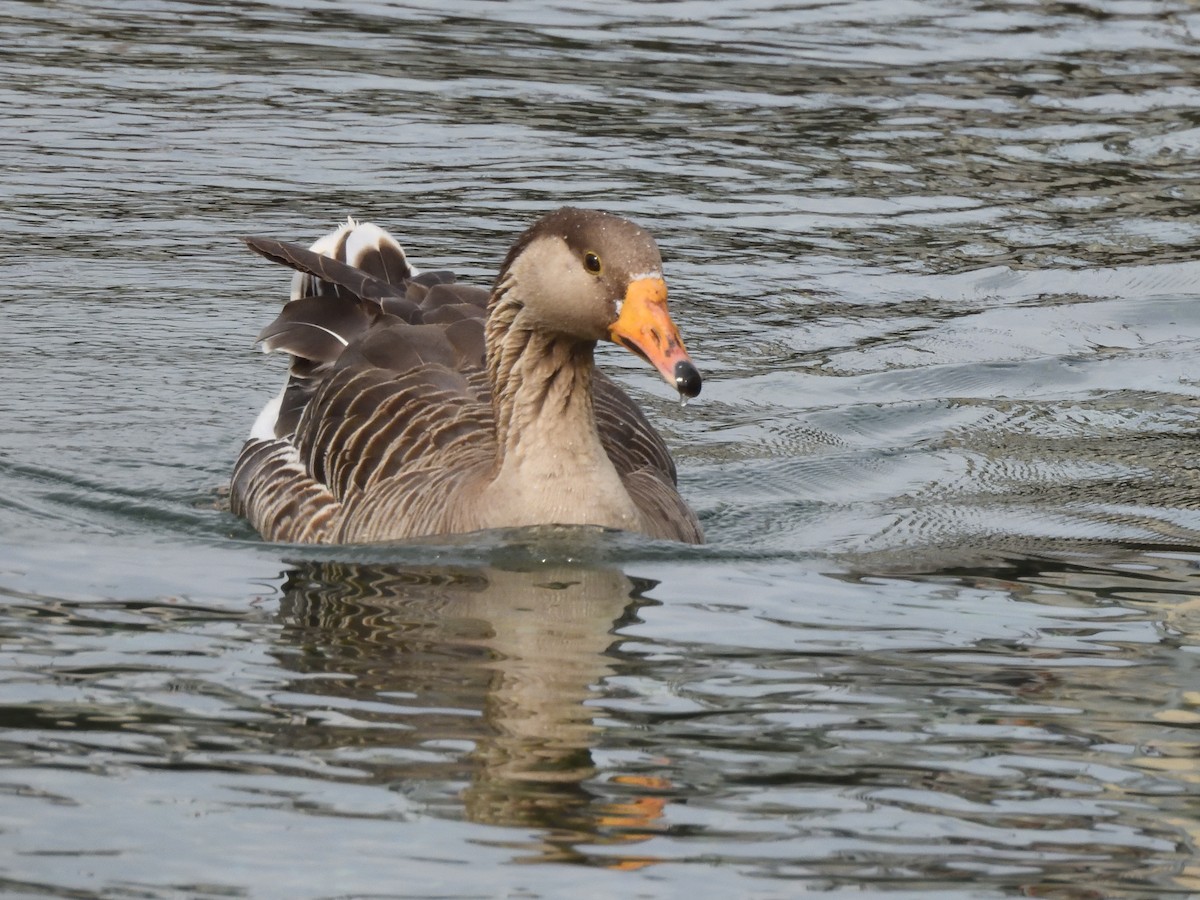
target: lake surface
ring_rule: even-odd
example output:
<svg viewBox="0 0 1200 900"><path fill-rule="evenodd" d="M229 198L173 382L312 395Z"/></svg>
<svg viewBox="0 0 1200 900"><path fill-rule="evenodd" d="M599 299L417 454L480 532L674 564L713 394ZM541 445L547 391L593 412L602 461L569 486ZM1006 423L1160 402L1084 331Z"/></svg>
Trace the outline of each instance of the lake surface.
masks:
<svg viewBox="0 0 1200 900"><path fill-rule="evenodd" d="M1200 11L1187 2L497 3L111 2L7 2L0 6L0 222L5 238L0 326L0 891L23 896L120 897L858 897L1155 897L1200 895L1200 364ZM488 284L513 237L542 212L567 203L624 212L660 238L680 330L706 379L703 396L683 409L646 366L613 348L601 354L666 434L710 544L693 549L617 535L521 532L402 547L302 548L264 544L226 509L225 482L256 411L283 381L283 361L258 354L252 339L282 303L290 273L247 252L240 234L310 241L351 213L391 227L417 264Z"/></svg>

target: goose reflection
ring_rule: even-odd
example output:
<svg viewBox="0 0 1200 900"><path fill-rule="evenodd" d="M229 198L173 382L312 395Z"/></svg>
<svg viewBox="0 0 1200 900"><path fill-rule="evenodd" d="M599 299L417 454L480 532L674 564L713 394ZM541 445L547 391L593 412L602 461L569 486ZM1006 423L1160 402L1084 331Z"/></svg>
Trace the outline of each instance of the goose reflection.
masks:
<svg viewBox="0 0 1200 900"><path fill-rule="evenodd" d="M291 733L294 741L366 769L373 781L387 783L437 813L494 825L534 827L543 833L535 847L524 843L526 861L582 859L576 844L632 844L657 832L664 784L654 777L616 773L599 786L584 784L597 773L591 752L600 734L587 701L597 685L621 666L614 630L633 620L653 582L632 578L615 569L568 565L531 566L522 570L493 567L428 567L337 562L302 563L288 574L280 611L284 626L282 665L306 676L295 688L303 692L308 721ZM630 869L652 860L608 853L588 861Z"/></svg>

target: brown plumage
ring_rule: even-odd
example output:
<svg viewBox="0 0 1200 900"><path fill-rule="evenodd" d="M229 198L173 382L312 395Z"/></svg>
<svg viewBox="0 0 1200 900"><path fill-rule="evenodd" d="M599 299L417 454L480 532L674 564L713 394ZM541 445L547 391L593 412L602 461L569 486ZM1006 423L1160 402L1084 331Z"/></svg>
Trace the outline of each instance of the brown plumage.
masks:
<svg viewBox="0 0 1200 900"><path fill-rule="evenodd" d="M293 358L288 384L262 412L236 463L231 486L232 507L269 540L296 542L370 542L544 524L597 525L697 544L704 538L695 516L677 492L675 466L664 443L626 393L593 366L593 350L601 338L620 343L652 363L683 395L696 396L701 382L667 313L659 252L649 234L620 216L566 207L546 216L520 236L506 257L492 291L457 283L449 272L416 273L395 241L375 226L350 222L309 249L257 237L246 240L253 250L296 269L291 301L259 337L265 350L287 352Z"/></svg>

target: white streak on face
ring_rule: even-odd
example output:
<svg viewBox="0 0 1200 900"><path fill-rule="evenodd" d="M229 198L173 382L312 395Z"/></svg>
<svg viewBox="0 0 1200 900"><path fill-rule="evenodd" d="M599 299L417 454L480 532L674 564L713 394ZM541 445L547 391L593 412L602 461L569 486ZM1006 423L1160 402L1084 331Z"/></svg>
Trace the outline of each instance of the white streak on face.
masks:
<svg viewBox="0 0 1200 900"><path fill-rule="evenodd" d="M663 276L661 270L655 270L632 275L629 279L630 284L638 281L647 279L662 280ZM616 300L616 308L618 316L620 315L623 303L623 299Z"/></svg>

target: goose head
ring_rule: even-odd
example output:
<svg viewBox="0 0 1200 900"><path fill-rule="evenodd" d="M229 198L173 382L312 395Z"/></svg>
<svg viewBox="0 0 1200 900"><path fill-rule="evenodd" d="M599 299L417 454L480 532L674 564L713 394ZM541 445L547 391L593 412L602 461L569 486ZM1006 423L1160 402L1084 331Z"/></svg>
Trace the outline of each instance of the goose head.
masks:
<svg viewBox="0 0 1200 900"><path fill-rule="evenodd" d="M608 340L623 346L653 365L667 382L688 398L699 395L702 378L688 355L677 328L669 314L660 253L652 237L642 228L619 216L598 211L566 207L543 217L517 240L502 268L496 295L507 294L520 304L519 327L587 343Z"/></svg>

